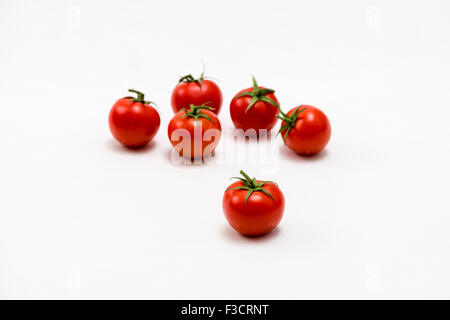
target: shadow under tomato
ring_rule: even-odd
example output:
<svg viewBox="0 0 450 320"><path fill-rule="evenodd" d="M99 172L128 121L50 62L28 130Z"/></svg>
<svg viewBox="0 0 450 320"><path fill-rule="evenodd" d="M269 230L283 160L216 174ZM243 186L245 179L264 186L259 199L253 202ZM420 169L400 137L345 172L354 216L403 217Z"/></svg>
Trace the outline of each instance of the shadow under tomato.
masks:
<svg viewBox="0 0 450 320"><path fill-rule="evenodd" d="M107 142L107 146L112 150L116 152L123 153L143 153L148 152L155 148L157 142L153 141L152 141L146 145L141 147L127 147L123 145L116 141L109 139Z"/></svg>
<svg viewBox="0 0 450 320"><path fill-rule="evenodd" d="M296 161L313 162L320 161L327 157L329 153L327 149L325 149L318 153L313 155L301 155L296 153L283 144L281 145L280 146L280 154L284 157L292 161Z"/></svg>
<svg viewBox="0 0 450 320"><path fill-rule="evenodd" d="M222 229L222 233L224 237L225 238L231 241L236 242L264 242L269 241L277 237L281 232L280 227L277 227L273 230L267 234L260 236L246 236L241 234L234 230L231 226L227 225L225 225Z"/></svg>

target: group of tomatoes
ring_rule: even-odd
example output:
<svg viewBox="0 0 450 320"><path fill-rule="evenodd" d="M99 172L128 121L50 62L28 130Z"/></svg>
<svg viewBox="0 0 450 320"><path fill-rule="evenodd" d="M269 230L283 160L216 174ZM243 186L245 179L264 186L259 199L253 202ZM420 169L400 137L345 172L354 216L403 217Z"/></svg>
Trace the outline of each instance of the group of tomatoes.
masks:
<svg viewBox="0 0 450 320"><path fill-rule="evenodd" d="M253 86L240 91L232 98L230 105L230 115L236 129L242 130L244 134L257 136L264 132L268 132L276 125L278 118L282 121L278 132L282 137L286 146L300 155L314 155L324 149L331 137L331 127L327 116L318 108L308 105L299 105L285 114L281 109L274 90L259 86L253 76ZM210 79L205 79L203 73L197 79L190 75L182 77L172 92L171 105L175 114L168 125L169 140L181 156L191 158L204 158L212 153L219 142L222 130L218 115L221 109L223 97L219 86ZM223 200L223 207L226 217L233 228L246 236L258 236L268 233L277 226L282 217L284 209L284 196L275 182L258 180L241 171L242 176L226 190ZM136 96L129 96L118 100L113 106L109 115L109 127L114 137L125 146L132 148L143 147L153 139L159 130L161 120L153 102L146 100L142 92L130 89ZM177 148L183 139L189 139L189 147Z"/></svg>

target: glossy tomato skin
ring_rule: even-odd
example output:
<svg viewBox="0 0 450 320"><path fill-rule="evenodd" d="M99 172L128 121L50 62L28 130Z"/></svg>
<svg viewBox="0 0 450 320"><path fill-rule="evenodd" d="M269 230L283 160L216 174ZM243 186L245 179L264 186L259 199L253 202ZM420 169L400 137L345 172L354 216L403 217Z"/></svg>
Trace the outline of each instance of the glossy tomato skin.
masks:
<svg viewBox="0 0 450 320"><path fill-rule="evenodd" d="M271 130L275 125L277 121L277 116L279 112L277 108L268 102L260 101L256 102L246 113L245 111L253 98L249 96L243 96L238 98L234 98L244 92L252 92L254 88L247 88L237 93L230 103L230 114L233 122L236 128L246 131L249 129L254 129L258 135L260 129ZM273 100L278 104L279 103L276 97L273 93L270 93L265 96ZM259 87L257 88L263 89L263 87Z"/></svg>
<svg viewBox="0 0 450 320"><path fill-rule="evenodd" d="M119 142L128 147L142 147L149 143L154 138L158 131L160 126L160 116L154 107L140 102L130 101L130 98L124 98L118 100L113 106L109 115L109 126L112 134Z"/></svg>
<svg viewBox="0 0 450 320"><path fill-rule="evenodd" d="M294 108L288 112L289 117L298 108L307 108L300 113L294 126L287 135L286 144L291 150L301 155L313 155L318 153L324 149L330 140L331 134L331 125L326 115L319 109L313 106L307 105L301 105L301 106ZM284 138L285 131L281 131L281 136ZM286 123L282 122L281 127Z"/></svg>
<svg viewBox="0 0 450 320"><path fill-rule="evenodd" d="M210 117L214 122L211 121L202 117L198 118L201 124L201 128L193 117L181 117L185 114L185 110L181 110L174 115L168 126L168 136L170 141L173 146L179 145L183 138L178 139L172 135L176 129L185 129L189 132L191 151L191 158L201 158L210 154L215 148L219 142L222 128L218 117L212 112L208 110L202 110L202 112ZM204 138L205 132L210 129L214 129L218 130L219 134L216 141L216 137L211 137L211 140L205 140ZM201 148L195 148L194 142L196 138L199 146L201 143ZM209 153L205 154L205 149L213 143L213 148L209 148ZM183 154L183 150L180 150L180 156L187 156ZM196 135L195 131L201 129Z"/></svg>
<svg viewBox="0 0 450 320"><path fill-rule="evenodd" d="M231 188L244 185L240 180L228 186L230 187L225 191L223 199L223 209L227 220L234 229L245 236L261 236L268 233L278 226L283 216L285 204L284 196L279 187L272 183L265 183L262 187L271 193L275 200L274 200L264 193L260 191L256 191L251 194L246 204L245 200L248 190L238 189L229 190Z"/></svg>
<svg viewBox="0 0 450 320"><path fill-rule="evenodd" d="M172 92L171 101L172 108L175 113L184 108L188 109L191 104L200 105L206 103L213 108L212 113L219 114L222 104L223 97L220 89L216 83L210 80L202 79L201 84L197 81L193 82L183 82L178 84Z"/></svg>

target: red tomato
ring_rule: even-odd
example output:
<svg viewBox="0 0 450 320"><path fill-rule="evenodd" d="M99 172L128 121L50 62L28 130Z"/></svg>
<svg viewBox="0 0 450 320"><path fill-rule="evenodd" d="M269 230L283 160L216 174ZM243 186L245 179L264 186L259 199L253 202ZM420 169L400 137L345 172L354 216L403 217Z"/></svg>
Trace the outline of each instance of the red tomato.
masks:
<svg viewBox="0 0 450 320"><path fill-rule="evenodd" d="M279 133L280 132L287 146L296 153L303 155L313 155L318 153L323 150L329 141L331 134L331 125L326 115L319 109L313 106L307 105L301 105L278 117L283 120Z"/></svg>
<svg viewBox="0 0 450 320"><path fill-rule="evenodd" d="M240 233L247 236L261 236L273 230L278 225L282 218L285 206L285 202L283 194L276 184L271 181L263 181L250 178L242 169L240 172L245 178L235 178L240 180L230 185L225 192L223 199L223 210L228 221L233 228Z"/></svg>
<svg viewBox="0 0 450 320"><path fill-rule="evenodd" d="M221 125L219 120L216 115L210 110L211 108L204 105L196 106L191 104L190 109L183 109L176 113L170 122L168 128L168 135L171 143L174 146L180 145L184 149L178 149L181 156L193 158L199 158L211 155L215 148L219 142L221 134ZM187 141L184 139L190 139ZM184 136L186 134L189 136Z"/></svg>
<svg viewBox="0 0 450 320"><path fill-rule="evenodd" d="M253 87L242 90L235 95L230 104L230 114L233 122L236 128L246 131L249 129L254 129L258 135L260 129L271 130L275 125L277 121L277 116L279 112L279 103L274 94L274 90L258 86L255 78L253 76Z"/></svg>
<svg viewBox="0 0 450 320"><path fill-rule="evenodd" d="M207 103L212 108L211 111L216 114L219 114L222 103L222 94L220 89L217 84L210 80L203 79L203 72L199 79L195 79L192 75L188 75L181 78L178 84L172 92L171 101L172 108L175 113L184 108L188 109L192 103L198 106Z"/></svg>
<svg viewBox="0 0 450 320"><path fill-rule="evenodd" d="M129 97L122 98L115 103L112 108L109 115L109 126L112 134L119 142L128 147L142 147L152 140L158 131L160 124L160 117L155 108L150 105L152 102L144 100L144 93L131 89L127 90L137 94L137 98Z"/></svg>

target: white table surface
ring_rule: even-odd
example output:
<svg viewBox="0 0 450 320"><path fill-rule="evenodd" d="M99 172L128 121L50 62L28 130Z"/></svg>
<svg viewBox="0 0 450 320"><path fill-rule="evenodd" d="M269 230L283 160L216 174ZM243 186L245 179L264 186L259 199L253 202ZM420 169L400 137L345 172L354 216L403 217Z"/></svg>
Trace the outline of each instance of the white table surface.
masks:
<svg viewBox="0 0 450 320"><path fill-rule="evenodd" d="M209 1L10 1L0 1L0 298L130 298L147 299L180 298L289 299L312 298L450 298L450 143L450 1L444 1ZM332 123L332 138L325 152L314 158L300 158L283 147L280 136L270 141L272 153L243 163L221 159L214 165L179 166L171 163L167 127L172 114L169 96L180 75L201 73L201 60L206 64L206 74L218 79L225 98L220 118L226 132L221 145L231 141L229 101L237 91L251 85L250 73L255 75L261 85L274 88L284 111L301 104L312 104L324 110ZM286 196L286 213L278 229L264 238L246 239L229 228L221 208L223 192L241 168L253 176L277 181ZM134 152L121 147L111 136L107 124L108 112L114 101L126 95L129 87L143 90L158 106L162 120L160 131L150 147ZM217 150L218 157L238 153L232 148Z"/></svg>

